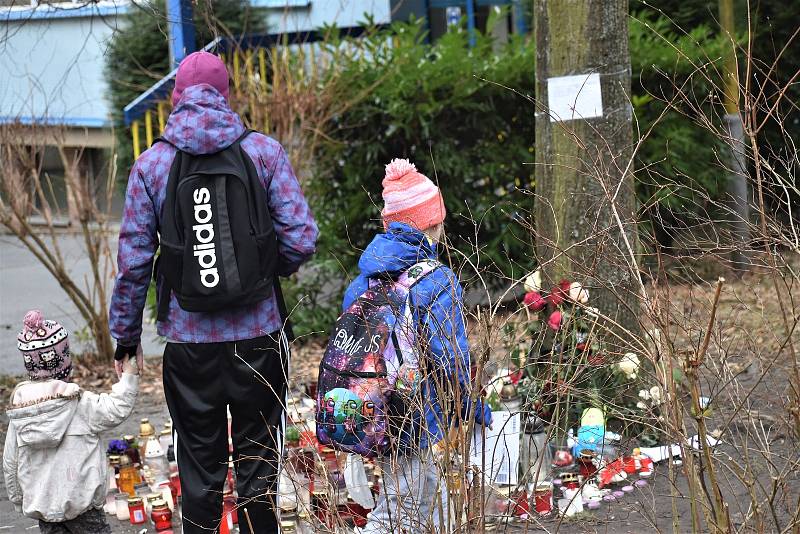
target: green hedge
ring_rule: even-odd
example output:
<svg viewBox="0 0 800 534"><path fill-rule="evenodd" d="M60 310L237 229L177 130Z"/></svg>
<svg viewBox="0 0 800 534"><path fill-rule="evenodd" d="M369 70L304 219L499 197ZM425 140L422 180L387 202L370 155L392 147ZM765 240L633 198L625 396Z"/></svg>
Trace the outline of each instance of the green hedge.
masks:
<svg viewBox="0 0 800 534"><path fill-rule="evenodd" d="M407 157L441 186L449 214L446 225L449 239L457 252L453 259L464 267L461 279L469 285L474 265L499 286L531 269L530 210L533 204L534 120L533 87L535 51L532 39L515 36L506 44L494 43L491 37L478 33L476 47L469 49L465 31L448 33L433 44L426 44L419 23L396 23L388 30L375 33L359 46L367 52L345 60L339 80L357 94L372 87L372 94L337 118L307 191L321 228L321 239L313 276L304 278L303 286L290 289L292 295L332 295L336 298L316 298L313 306L299 306L297 314L299 332L325 332L339 305L336 285L353 274L361 250L380 229L381 185L384 165L396 157ZM698 199L688 191L703 190L716 196L721 179L714 155L720 144L693 120L693 110L684 105L666 114L641 147L636 163L640 180L636 188L644 204L655 200L675 216L698 209ZM669 99L695 67L720 54L722 41L704 25L683 37L663 18L647 12L636 15L630 24L634 97L639 131L646 132L667 106L652 95ZM690 86L695 95L706 95L710 88L696 77Z"/></svg>
<svg viewBox="0 0 800 534"><path fill-rule="evenodd" d="M531 203L525 192L532 188L534 120L532 103L525 96L533 85L534 48L517 36L497 49L490 37L478 35L476 47L469 49L465 32L446 34L432 46L423 43L419 28L414 24L395 24L390 32L380 32L371 38L374 44L366 46L371 59L355 58L344 67L340 80L356 93L374 86L370 95L336 120L329 136L335 141L328 144L319 160L309 193L323 231L322 251L332 253L349 272L355 264L359 252L380 228L381 186L385 166L393 157L409 158L422 172L440 184L448 212L447 231L455 246L476 261L474 243L476 234L481 247L481 261L489 260L510 274L515 270L513 258L524 258L530 246L529 238L514 221L518 207ZM521 95L509 88L521 89Z"/></svg>

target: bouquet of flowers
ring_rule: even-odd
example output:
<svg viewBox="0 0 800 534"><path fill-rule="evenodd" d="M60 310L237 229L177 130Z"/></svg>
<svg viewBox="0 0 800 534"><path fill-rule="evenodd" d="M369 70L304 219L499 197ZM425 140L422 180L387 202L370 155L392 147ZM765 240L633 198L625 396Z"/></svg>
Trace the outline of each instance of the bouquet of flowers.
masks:
<svg viewBox="0 0 800 534"><path fill-rule="evenodd" d="M548 291L543 289L541 275L538 270L525 280L526 293L522 303L528 317L528 334L533 340L523 366L525 371L518 387L526 399L526 410L555 426L555 435L565 435L569 428L577 423L584 409L593 407L606 410L609 405L622 410L636 407L638 387L631 388L639 373L641 360L633 353L620 354L608 349L604 340L605 328L600 310L590 306L590 291L579 282L563 280ZM626 391L633 391L632 395L626 395Z"/></svg>

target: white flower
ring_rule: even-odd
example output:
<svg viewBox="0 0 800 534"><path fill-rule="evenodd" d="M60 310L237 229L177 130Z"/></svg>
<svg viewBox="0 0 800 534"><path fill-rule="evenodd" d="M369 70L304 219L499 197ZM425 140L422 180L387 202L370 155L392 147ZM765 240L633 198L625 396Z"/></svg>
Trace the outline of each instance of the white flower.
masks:
<svg viewBox="0 0 800 534"><path fill-rule="evenodd" d="M651 399L651 395L649 391L644 389L643 389L639 391L638 395L641 399L645 400L649 400Z"/></svg>
<svg viewBox="0 0 800 534"><path fill-rule="evenodd" d="M617 363L617 367L627 378L632 379L636 378L638 370L640 365L640 361L638 357L635 353L630 352L625 354L621 360Z"/></svg>
<svg viewBox="0 0 800 534"><path fill-rule="evenodd" d="M638 403L637 401L636 407L640 409L647 409L647 405L644 402L640 401Z"/></svg>
<svg viewBox="0 0 800 534"><path fill-rule="evenodd" d="M524 284L524 288L526 292L541 291L542 285L542 280L541 271L537 270L531 274L525 279Z"/></svg>
<svg viewBox="0 0 800 534"><path fill-rule="evenodd" d="M579 282L574 282L570 284L569 291L569 298L575 302L582 304L588 303L589 297L589 293Z"/></svg>
<svg viewBox="0 0 800 534"><path fill-rule="evenodd" d="M494 392L499 398L503 385L503 379L493 379L486 387L486 392L488 397L491 397Z"/></svg>
<svg viewBox="0 0 800 534"><path fill-rule="evenodd" d="M653 402L657 404L662 402L662 397L663 399L662 392L660 386L656 385L649 389L649 394L653 401Z"/></svg>
<svg viewBox="0 0 800 534"><path fill-rule="evenodd" d="M505 384L507 380L508 375L510 374L510 369L505 368L498 370L497 374L493 377L492 377L486 387L487 395L490 396L493 392L500 396L502 389Z"/></svg>

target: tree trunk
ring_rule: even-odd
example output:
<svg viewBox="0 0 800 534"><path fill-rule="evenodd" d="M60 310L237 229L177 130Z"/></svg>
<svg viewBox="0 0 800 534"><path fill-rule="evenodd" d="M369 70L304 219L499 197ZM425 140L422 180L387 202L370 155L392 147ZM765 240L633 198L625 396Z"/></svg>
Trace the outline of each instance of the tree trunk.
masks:
<svg viewBox="0 0 800 534"><path fill-rule="evenodd" d="M750 246L750 198L742 118L739 112L739 84L737 66L733 0L719 0L720 25L722 32L731 41L725 51L723 70L724 80L725 133L729 149L727 157L728 178L727 183L728 201L732 214L731 230L733 239L731 259L736 274L740 276L747 270L749 263L748 250Z"/></svg>
<svg viewBox="0 0 800 534"><path fill-rule="evenodd" d="M552 284L564 279L580 282L590 289L590 304L628 329L637 333L640 290L637 262L636 203L632 170L632 107L629 100L631 71L628 43L628 0L534 0L534 12L537 53L536 76L536 197L535 204L536 250L546 279ZM548 79L556 77L599 73L602 101L602 116L590 118L585 113L571 120L552 121L548 101Z"/></svg>

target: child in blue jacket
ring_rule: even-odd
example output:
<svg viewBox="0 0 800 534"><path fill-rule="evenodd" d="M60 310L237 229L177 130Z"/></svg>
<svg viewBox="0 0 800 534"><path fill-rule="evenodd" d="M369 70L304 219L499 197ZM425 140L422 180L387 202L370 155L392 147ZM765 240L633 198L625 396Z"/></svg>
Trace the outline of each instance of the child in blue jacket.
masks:
<svg viewBox="0 0 800 534"><path fill-rule="evenodd" d="M363 532L371 534L406 531L411 532L440 532L448 523L447 487L443 467L436 464L435 446L447 435L449 426L458 420L455 406L461 406L464 412L471 412L478 423L491 424L491 410L480 402L470 411L470 359L462 297L462 288L454 272L443 264L411 287L409 300L414 321L424 338L425 353L420 355L421 365L428 372L421 385L422 405L411 411L412 429L402 433L403 440L393 454L380 460L385 482L377 506L370 514ZM385 232L376 235L359 260L360 274L347 289L342 306L346 310L366 290L371 278L398 276L419 262L438 259L437 245L442 235L446 211L439 188L405 159L396 159L387 165L383 186L384 207L382 214Z"/></svg>

